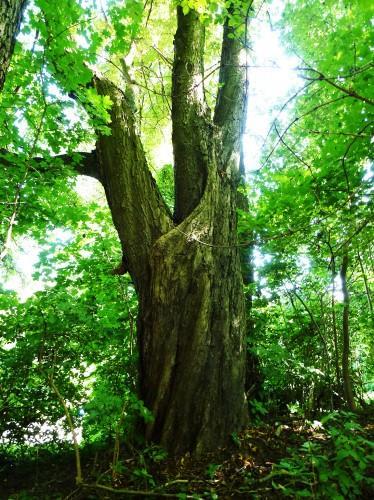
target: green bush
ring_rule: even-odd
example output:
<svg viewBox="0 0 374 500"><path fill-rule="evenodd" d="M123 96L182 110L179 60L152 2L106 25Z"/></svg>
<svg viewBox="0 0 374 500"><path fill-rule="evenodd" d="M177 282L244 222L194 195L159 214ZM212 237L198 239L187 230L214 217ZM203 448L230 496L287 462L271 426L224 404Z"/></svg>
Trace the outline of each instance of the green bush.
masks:
<svg viewBox="0 0 374 500"><path fill-rule="evenodd" d="M271 475L273 479L273 487L281 491L285 496L295 498L309 497L314 498L328 498L335 500L362 498L362 491L373 486L374 482L369 476L368 467L374 460L373 450L374 444L363 436L363 431L354 414L346 412L334 413L329 414L320 421L320 427L323 432L318 441L307 441L289 457L283 459L275 466Z"/></svg>

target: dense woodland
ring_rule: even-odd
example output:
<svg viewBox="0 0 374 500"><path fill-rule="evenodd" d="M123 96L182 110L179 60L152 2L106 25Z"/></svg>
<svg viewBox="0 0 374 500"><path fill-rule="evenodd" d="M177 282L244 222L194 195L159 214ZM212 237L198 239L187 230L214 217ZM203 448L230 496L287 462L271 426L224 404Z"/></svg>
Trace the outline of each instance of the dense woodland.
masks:
<svg viewBox="0 0 374 500"><path fill-rule="evenodd" d="M372 53L374 4L369 0L0 0L0 499L173 498L267 498L372 499L374 359L373 316L373 165L371 152L374 98ZM302 83L274 108L267 135L260 138L261 156L256 168L248 169L248 124L255 128L251 113L251 83L259 57L252 47L264 25L279 33L284 49L298 61L293 69ZM32 280L23 270L32 269Z"/></svg>

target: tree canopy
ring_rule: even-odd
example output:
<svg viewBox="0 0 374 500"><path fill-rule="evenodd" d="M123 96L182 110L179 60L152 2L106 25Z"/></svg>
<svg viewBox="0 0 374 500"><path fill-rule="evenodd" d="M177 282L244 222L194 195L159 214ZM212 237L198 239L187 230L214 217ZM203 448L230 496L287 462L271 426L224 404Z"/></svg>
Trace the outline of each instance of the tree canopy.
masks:
<svg viewBox="0 0 374 500"><path fill-rule="evenodd" d="M45 461L68 463L73 454L79 494L141 494L189 498L309 497L369 498L370 439L367 429L373 394L373 181L372 144L373 122L372 3L367 0L219 1L192 0L164 1L116 0L0 1L0 247L2 284L0 288L0 443L4 474L34 467L40 449ZM251 45L264 24L279 32L285 50L299 61L293 70L303 83L276 107L267 135L259 139L262 154L256 168L246 169L246 126L252 120L250 90L258 57ZM43 481L37 498L74 489L70 482L51 492ZM21 274L34 249L33 278ZM14 479L3 481L9 496L21 490ZM200 486L193 482L194 466L205 478ZM12 286L18 275L24 284ZM30 494L29 477L23 489Z"/></svg>

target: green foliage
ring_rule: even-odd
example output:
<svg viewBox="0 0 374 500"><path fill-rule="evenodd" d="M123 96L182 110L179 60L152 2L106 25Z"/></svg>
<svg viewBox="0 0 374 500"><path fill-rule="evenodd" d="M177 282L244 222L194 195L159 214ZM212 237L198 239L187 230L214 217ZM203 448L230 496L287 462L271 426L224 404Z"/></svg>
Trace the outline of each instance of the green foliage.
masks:
<svg viewBox="0 0 374 500"><path fill-rule="evenodd" d="M162 196L171 212L173 211L174 207L174 173L173 166L169 164L165 164L157 173L156 180Z"/></svg>
<svg viewBox="0 0 374 500"><path fill-rule="evenodd" d="M254 421L261 422L264 416L268 415L268 410L262 402L255 399L250 399L249 401L250 413Z"/></svg>
<svg viewBox="0 0 374 500"><path fill-rule="evenodd" d="M339 414L332 413L323 418L320 424L324 432L320 439L328 439L328 454L322 446L323 441L307 441L288 458L283 459L274 467L271 475L274 487L280 491L284 496L294 498L331 498L337 500L347 498L361 498L362 488L373 486L373 481L369 476L369 469L374 461L373 449L374 444L361 436L362 428L357 422L353 414L343 412Z"/></svg>
<svg viewBox="0 0 374 500"><path fill-rule="evenodd" d="M372 77L368 45L372 35L370 24L373 7L367 3L324 2L323 7L312 0L300 0L287 3L279 25L289 51L300 59L298 71L306 83L289 100L286 106L280 105L267 140L260 170L252 178L257 193L250 197L251 205L250 215L240 217L239 230L245 235L245 228L252 228L254 241L259 241L256 292L253 302L254 344L261 361L265 382L264 389L272 410L286 411L285 403L296 404L303 414L344 406L342 375L343 340L342 336L343 308L339 275L345 250L349 256L348 288L349 292L349 353L351 360L349 369L357 397L362 402L373 375L371 363L373 348L371 333L374 319L371 294L372 270L370 263L373 235L370 225L372 218L372 160L371 141L373 117L370 84Z"/></svg>
<svg viewBox="0 0 374 500"><path fill-rule="evenodd" d="M79 164L78 149L93 150L97 132L108 134L110 98L98 95L92 86L93 68L112 78L125 93L130 86L134 92L136 108L135 121L155 171L156 182L170 211L174 208L174 166L158 158L159 146L170 140L170 102L175 14L168 2L106 1L105 16L95 2L34 0L28 8L0 102L0 158L3 174L0 179L0 244L5 244L9 227L14 242L37 241L39 254L34 276L42 289L22 302L14 293L2 287L0 297L0 431L4 456L19 459L47 448L56 456L65 450L69 431L63 406L50 385L52 378L82 435L82 445L96 450L114 443L120 448L134 438L139 420L148 423L154 417L136 396L138 361L136 333L137 297L130 275L118 276L111 272L121 260L121 249L107 208L100 201L104 194L97 190L92 201L83 202L76 190L75 173L55 155L68 154ZM238 210L238 241L257 241L253 252L256 263L255 282L245 287L251 301L249 341L260 361L263 384L259 395L248 397L253 423L285 413L304 418L345 406L341 372L343 307L338 276L345 247L349 253L349 295L350 370L357 404L364 406L373 388L372 254L372 117L371 2L297 0L287 3L280 25L289 51L299 55L301 76L306 86L277 117L270 132L260 171L252 175L249 187L239 191L250 200L250 211ZM372 485L367 477L372 458L372 445L366 441L352 415L335 413L321 419L324 429L320 440L309 441L274 467L273 486L287 497L359 498L363 487ZM205 90L212 105L217 88L217 57L220 47L220 26L228 14L229 37L247 44L244 19L258 16L250 1L180 0L185 16L195 9L206 26ZM153 465L167 458L163 449L150 445L140 453L132 478L140 487L154 488ZM9 251L1 275L5 280L17 272L17 251ZM222 466L211 462L204 473L212 481ZM114 459L112 473L122 473L127 463ZM231 442L241 449L242 439L233 432ZM130 73L125 75L121 62L125 57ZM215 492L205 492L204 497L216 498Z"/></svg>
<svg viewBox="0 0 374 500"><path fill-rule="evenodd" d="M0 411L1 432L6 432L8 442L22 442L40 438L38 430L48 424L52 435L43 439L57 439L57 428L65 413L48 384L48 377L53 373L55 383L69 406L77 425L81 426L83 437L87 443L107 442L114 438L116 427L125 407L126 422L122 422L121 436L131 428L130 422L138 416L147 420L151 418L147 409L134 395L136 380L136 357L134 323L137 305L134 289L127 275L122 278L109 274L120 259L120 253L114 233L108 221L109 213L95 204L95 211L90 203L87 219L81 219L74 237L67 244L47 243L40 256L37 273L33 276L50 284L49 288L34 295L24 303L20 303L13 293L3 293L0 297L3 314L0 321L0 329L2 336L0 381L2 388Z"/></svg>
<svg viewBox="0 0 374 500"><path fill-rule="evenodd" d="M207 468L206 473L209 478L210 479L214 479L215 476L218 470L220 469L221 465L219 464L210 463Z"/></svg>

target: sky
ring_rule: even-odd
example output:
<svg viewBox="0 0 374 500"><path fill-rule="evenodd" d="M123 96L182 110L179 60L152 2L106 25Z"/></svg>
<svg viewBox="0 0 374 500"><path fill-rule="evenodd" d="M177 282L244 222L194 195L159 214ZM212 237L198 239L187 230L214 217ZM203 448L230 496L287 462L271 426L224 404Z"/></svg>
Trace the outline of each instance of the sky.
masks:
<svg viewBox="0 0 374 500"><path fill-rule="evenodd" d="M303 85L303 81L299 78L296 69L299 59L287 53L281 43L279 30L273 28L279 19L283 2L279 0L275 0L272 4L270 13L265 3L258 17L252 20L250 28L252 50L249 51L249 94L247 124L247 129L243 141L246 169L248 173L259 168L262 149L270 127L277 113L277 109L287 101L288 97Z"/></svg>
<svg viewBox="0 0 374 500"><path fill-rule="evenodd" d="M303 85L295 70L298 60L286 53L280 42L280 34L273 27L278 19L283 1L275 0L272 4L270 13L265 3L260 13L251 23L250 27L251 49L248 54L249 70L249 93L247 127L243 142L247 174L259 168L261 152L271 124L277 112L275 108L284 104L289 96ZM16 271L6 279L4 286L8 289L16 291L21 301L25 300L34 293L43 288L43 284L32 279L34 268L38 261L38 255L41 248L30 238L25 237L14 243L13 252L15 259ZM86 177L79 176L76 189L79 195L85 200L89 200L96 195L97 181ZM170 140L168 144L160 145L156 156L162 164L171 161ZM69 233L57 228L49 235L52 241L57 239L63 242L70 238Z"/></svg>

